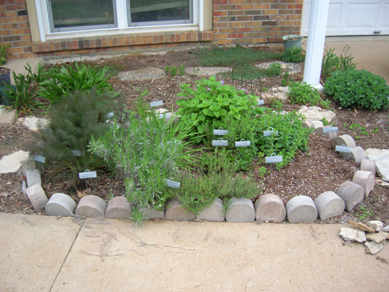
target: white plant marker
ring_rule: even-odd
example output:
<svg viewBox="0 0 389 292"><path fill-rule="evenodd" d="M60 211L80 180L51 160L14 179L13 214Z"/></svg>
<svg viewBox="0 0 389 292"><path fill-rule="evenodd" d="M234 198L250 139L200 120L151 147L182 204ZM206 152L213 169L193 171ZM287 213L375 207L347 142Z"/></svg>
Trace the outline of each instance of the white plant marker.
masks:
<svg viewBox="0 0 389 292"><path fill-rule="evenodd" d="M274 153L269 157L265 157L265 162L267 163L271 163L282 162L283 160L282 156L276 156L276 154Z"/></svg>

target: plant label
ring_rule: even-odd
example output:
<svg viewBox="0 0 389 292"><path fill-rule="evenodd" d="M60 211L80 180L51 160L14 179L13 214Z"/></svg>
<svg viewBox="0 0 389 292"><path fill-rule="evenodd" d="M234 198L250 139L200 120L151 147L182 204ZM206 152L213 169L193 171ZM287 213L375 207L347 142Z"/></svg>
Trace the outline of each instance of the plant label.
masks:
<svg viewBox="0 0 389 292"><path fill-rule="evenodd" d="M171 188L175 188L176 189L180 188L180 182L172 181L174 180L165 179L166 185L167 186Z"/></svg>
<svg viewBox="0 0 389 292"><path fill-rule="evenodd" d="M221 128L222 129L214 129L214 135L222 136L228 134L229 131L227 130L225 130Z"/></svg>
<svg viewBox="0 0 389 292"><path fill-rule="evenodd" d="M45 163L45 157L38 155L34 155L33 158L34 160L41 163Z"/></svg>
<svg viewBox="0 0 389 292"><path fill-rule="evenodd" d="M275 155L274 153L274 157L272 153L272 156L268 157L265 157L265 162L267 163L271 163L282 162L283 160L282 156L275 156Z"/></svg>
<svg viewBox="0 0 389 292"><path fill-rule="evenodd" d="M278 135L278 131L274 131L273 128L270 127L267 131L263 131L264 137L268 137L273 135L274 132L274 135Z"/></svg>
<svg viewBox="0 0 389 292"><path fill-rule="evenodd" d="M258 100L257 106L258 105L264 105L265 101L264 103L264 100Z"/></svg>
<svg viewBox="0 0 389 292"><path fill-rule="evenodd" d="M162 106L163 105L163 101L161 100L159 101L150 102L150 106L153 107Z"/></svg>
<svg viewBox="0 0 389 292"><path fill-rule="evenodd" d="M84 172L79 173L79 179L97 178L97 174L96 171L91 171L87 170Z"/></svg>
<svg viewBox="0 0 389 292"><path fill-rule="evenodd" d="M110 112L106 114L106 118L112 118L114 115L114 113L112 112Z"/></svg>
<svg viewBox="0 0 389 292"><path fill-rule="evenodd" d="M338 127L324 127L323 129L323 133L338 132Z"/></svg>
<svg viewBox="0 0 389 292"><path fill-rule="evenodd" d="M251 146L251 141L237 141L239 142L235 142L235 147L247 147Z"/></svg>
<svg viewBox="0 0 389 292"><path fill-rule="evenodd" d="M335 151L340 152L346 153L350 153L352 152L350 147L346 147L345 145L340 146L338 144L335 149Z"/></svg>
<svg viewBox="0 0 389 292"><path fill-rule="evenodd" d="M171 118L171 113L165 113L163 114L159 114L159 119L164 119L162 118L169 119Z"/></svg>
<svg viewBox="0 0 389 292"><path fill-rule="evenodd" d="M175 140L171 141L167 141L167 145L170 146L181 145L181 141Z"/></svg>
<svg viewBox="0 0 389 292"><path fill-rule="evenodd" d="M212 146L228 146L228 140L212 140Z"/></svg>
<svg viewBox="0 0 389 292"><path fill-rule="evenodd" d="M81 157L85 156L85 151L77 150L70 150L71 154L76 157Z"/></svg>

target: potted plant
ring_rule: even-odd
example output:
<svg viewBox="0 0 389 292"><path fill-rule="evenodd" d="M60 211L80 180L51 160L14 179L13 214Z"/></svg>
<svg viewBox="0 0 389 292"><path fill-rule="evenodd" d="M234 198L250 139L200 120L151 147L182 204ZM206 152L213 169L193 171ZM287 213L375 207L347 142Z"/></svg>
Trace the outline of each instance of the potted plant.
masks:
<svg viewBox="0 0 389 292"><path fill-rule="evenodd" d="M301 44L303 36L297 35L287 35L282 37L285 49L285 51L292 49L296 47L301 48Z"/></svg>

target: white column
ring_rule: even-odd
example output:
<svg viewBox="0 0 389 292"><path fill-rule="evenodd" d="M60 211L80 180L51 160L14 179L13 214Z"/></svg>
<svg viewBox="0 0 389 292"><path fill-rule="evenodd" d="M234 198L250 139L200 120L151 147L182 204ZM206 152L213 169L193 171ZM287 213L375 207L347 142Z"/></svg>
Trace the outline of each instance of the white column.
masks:
<svg viewBox="0 0 389 292"><path fill-rule="evenodd" d="M329 0L312 0L310 15L308 34L307 49L306 53L305 62L304 76L303 81L304 81L321 91L324 90L320 83L320 76L324 49L326 28L328 15L329 4Z"/></svg>

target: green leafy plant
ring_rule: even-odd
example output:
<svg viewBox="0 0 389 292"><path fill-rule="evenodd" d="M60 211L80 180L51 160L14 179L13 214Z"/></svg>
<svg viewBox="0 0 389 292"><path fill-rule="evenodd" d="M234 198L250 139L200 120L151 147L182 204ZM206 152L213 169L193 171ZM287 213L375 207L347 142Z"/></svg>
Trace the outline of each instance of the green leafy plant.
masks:
<svg viewBox="0 0 389 292"><path fill-rule="evenodd" d="M282 100L275 98L273 98L269 100L269 104L271 108L275 108L274 109L279 111L282 110L283 104Z"/></svg>
<svg viewBox="0 0 389 292"><path fill-rule="evenodd" d="M330 124L329 122L325 117L320 120L323 124L325 126L331 125Z"/></svg>
<svg viewBox="0 0 389 292"><path fill-rule="evenodd" d="M40 89L38 95L54 103L59 101L67 94L76 90L88 90L92 88L95 88L97 94L113 91L112 86L107 82L110 77L106 75L108 67L99 68L97 67L92 67L75 62L74 65L63 65L59 68L55 67L51 68L47 73L48 79L39 83Z"/></svg>
<svg viewBox="0 0 389 292"><path fill-rule="evenodd" d="M181 84L182 92L177 95L186 98L176 101L179 108L177 114L182 116L181 122L187 125L191 128L193 133L197 132L201 135L195 141L200 142L205 134L209 133L212 127L217 128L224 126L224 120L228 117L239 120L245 115L253 115L265 110L257 106L257 97L253 95L246 95L243 90L238 90L232 86L225 84L221 81L217 81L213 75L210 79L203 79L197 82L196 90L192 89L190 84Z"/></svg>
<svg viewBox="0 0 389 292"><path fill-rule="evenodd" d="M11 103L11 107L18 110L26 109L30 109L35 110L40 106L40 102L37 100L35 92L35 87L30 87L30 83L27 81L26 77L22 74L17 75L13 71L14 84L15 82L15 87L8 84L3 84L3 88L6 88L3 98L7 99Z"/></svg>
<svg viewBox="0 0 389 292"><path fill-rule="evenodd" d="M130 114L126 123L126 127L120 127L115 123L104 136L98 138L92 137L90 144L90 151L108 162L112 162L113 167L119 171L125 178L125 186L128 199L142 207L153 207L159 209L163 208L165 204L171 197L171 191L166 185L166 179L174 178L180 169L186 168L194 161L194 157L190 155L193 151L189 150L190 140L189 129L182 124L173 123L173 118L166 122L165 118L160 119L152 110L148 115L144 116L136 114Z"/></svg>
<svg viewBox="0 0 389 292"><path fill-rule="evenodd" d="M372 216L373 215L373 211L368 209L366 206L362 205L359 208L361 213L358 217L361 221L366 219Z"/></svg>
<svg viewBox="0 0 389 292"><path fill-rule="evenodd" d="M10 45L0 45L0 64L5 64L7 60L8 56L7 49L11 47Z"/></svg>
<svg viewBox="0 0 389 292"><path fill-rule="evenodd" d="M267 68L266 73L267 76L271 77L280 75L282 70L282 67L280 63L274 62L276 63L269 64L271 65Z"/></svg>
<svg viewBox="0 0 389 292"><path fill-rule="evenodd" d="M362 70L352 70L341 71L337 71L328 78L324 86L325 93L332 97L334 101L344 108L349 108L356 107L371 110L377 110L386 108L389 103L388 97L389 95L389 87L383 78L368 71Z"/></svg>
<svg viewBox="0 0 389 292"><path fill-rule="evenodd" d="M24 67L27 72L26 77L26 81L30 84L35 83L39 84L46 80L46 72L44 66L40 62L35 69L36 70L32 70L31 66L27 63Z"/></svg>
<svg viewBox="0 0 389 292"><path fill-rule="evenodd" d="M325 49L325 53L323 57L321 75L321 79L325 80L335 72L340 70L342 71L356 68L356 64L352 62L354 58L351 55L349 46L346 46L343 50L342 54L338 57L334 52L335 49Z"/></svg>
<svg viewBox="0 0 389 292"><path fill-rule="evenodd" d="M185 65L181 65L178 67L179 75L184 76L185 74Z"/></svg>
<svg viewBox="0 0 389 292"><path fill-rule="evenodd" d="M300 105L304 105L309 103L311 105L317 105L321 100L321 98L319 92L313 87L305 82L291 82L289 86L289 91L288 95L290 98L290 102L293 103Z"/></svg>
<svg viewBox="0 0 389 292"><path fill-rule="evenodd" d="M173 78L174 77L177 75L177 67L173 66L172 66L170 70L170 74Z"/></svg>
<svg viewBox="0 0 389 292"><path fill-rule="evenodd" d="M305 50L301 48L297 47L294 47L294 48L286 50L283 54L282 56L282 60L285 62L290 62L297 63L304 62L305 58Z"/></svg>
<svg viewBox="0 0 389 292"><path fill-rule="evenodd" d="M289 72L286 71L283 76L283 79L281 81L281 85L284 86L288 86L289 84Z"/></svg>
<svg viewBox="0 0 389 292"><path fill-rule="evenodd" d="M164 69L164 70L167 75L170 71L170 66L168 65L166 65Z"/></svg>
<svg viewBox="0 0 389 292"><path fill-rule="evenodd" d="M92 136L97 139L112 127L111 123L107 122L108 118L107 115L112 112L116 116L120 116L122 104L118 98L114 99L108 94L100 94L94 89L87 91L75 91L69 94L67 98L60 101L53 105L48 113L49 124L46 128L39 130L39 137L43 142L30 151L35 154L44 154L48 163L55 162L57 166L68 167L76 178L77 173L89 169L91 170L106 165L104 161L88 152L87 146Z"/></svg>

